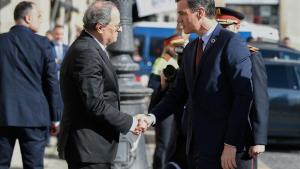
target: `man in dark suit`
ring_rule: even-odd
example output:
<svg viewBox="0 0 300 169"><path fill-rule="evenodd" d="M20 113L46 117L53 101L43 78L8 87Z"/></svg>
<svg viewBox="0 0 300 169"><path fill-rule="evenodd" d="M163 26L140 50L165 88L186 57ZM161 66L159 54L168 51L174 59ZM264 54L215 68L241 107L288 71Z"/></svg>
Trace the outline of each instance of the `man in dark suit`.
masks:
<svg viewBox="0 0 300 169"><path fill-rule="evenodd" d="M52 51L53 52L55 56L55 60L57 65L58 70L60 70L61 65L65 55L66 54L69 47L69 46L63 43L64 37L64 27L61 25L55 25L52 32L53 37L52 46L53 46Z"/></svg>
<svg viewBox="0 0 300 169"><path fill-rule="evenodd" d="M165 97L152 111L153 114L145 117L148 124L155 124L161 121L173 112L180 109L181 103L186 103L186 107L184 115L187 132L187 152L189 163L189 168L194 169L231 169L236 168L236 157L237 153L242 152L245 146L243 138L245 128L249 125L247 119L252 100L251 67L250 54L245 42L237 35L222 28L215 20L215 5L214 0L179 0L177 4L178 22L182 24L185 33L197 33L200 37L191 42L184 48L182 66L177 75L174 86L171 88Z"/></svg>
<svg viewBox="0 0 300 169"><path fill-rule="evenodd" d="M43 168L43 163L44 151L48 132L48 128L53 121L53 127L57 128L58 126L54 124L60 120L60 109L58 105L59 90L56 67L54 58L50 54L51 47L47 38L34 33L38 31L39 25L39 14L36 5L31 2L23 1L18 4L14 11L14 17L16 25L11 28L9 32L0 35L0 127L0 168L5 169L9 168L15 142L18 138L21 150L23 162L23 168L39 169Z"/></svg>
<svg viewBox="0 0 300 169"><path fill-rule="evenodd" d="M241 158L237 158L237 164L240 169L252 169L257 168L257 160L256 156L264 152L265 150L265 146L267 143L268 116L269 114L269 103L267 89L267 75L263 59L261 54L258 49L252 46L248 45L248 47L251 53L252 71L252 76L254 95L254 101L249 116L251 126L246 133L250 135L246 136L247 148L244 154L241 153ZM226 29L236 33L239 31L240 25L241 20L244 19L244 15L241 13L232 9L224 7L216 7L216 18L219 23Z"/></svg>
<svg viewBox="0 0 300 169"><path fill-rule="evenodd" d="M120 133L126 134L129 130L139 135L138 122L137 117L133 117L127 114L120 112L120 100L119 89L116 72L109 58L106 47L117 40L118 33L122 31L120 24L120 14L116 6L111 1L96 1L89 6L84 15L83 21L85 28L69 49L62 64L60 80L62 95L64 103L64 112L61 124L61 131L58 146L59 155L67 161L69 168L74 169L82 168L109 169L116 156Z"/></svg>

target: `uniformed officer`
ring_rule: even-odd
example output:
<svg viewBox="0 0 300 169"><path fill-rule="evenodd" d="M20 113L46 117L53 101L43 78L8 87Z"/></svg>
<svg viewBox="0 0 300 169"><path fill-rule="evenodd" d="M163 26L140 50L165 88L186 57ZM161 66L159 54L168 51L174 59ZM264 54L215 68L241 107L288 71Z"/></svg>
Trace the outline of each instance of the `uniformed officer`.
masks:
<svg viewBox="0 0 300 169"><path fill-rule="evenodd" d="M263 59L261 54L258 48L248 45L248 47L251 53L252 71L252 77L254 97L254 102L250 112L249 113L250 124L251 128L246 129L252 131L250 132L246 131L245 133L251 133L253 134L245 137L247 139L248 147L246 149L245 153L241 153L237 157L237 161L238 169L250 169L257 168L257 156L265 151L265 146L267 143L267 127L269 111L269 106L267 90L267 78L266 71ZM216 18L219 23L225 28L229 30L237 33L239 31L240 25L241 20L244 19L244 15L241 13L232 9L224 7L216 7Z"/></svg>

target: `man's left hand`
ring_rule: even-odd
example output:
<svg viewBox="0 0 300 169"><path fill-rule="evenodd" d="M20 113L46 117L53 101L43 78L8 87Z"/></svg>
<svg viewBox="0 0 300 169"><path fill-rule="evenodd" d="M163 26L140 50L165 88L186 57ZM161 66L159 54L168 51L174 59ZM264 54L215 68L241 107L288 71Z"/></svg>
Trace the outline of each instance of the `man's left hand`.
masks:
<svg viewBox="0 0 300 169"><path fill-rule="evenodd" d="M221 158L221 164L223 169L233 169L237 168L236 161L236 147L229 145L225 144L224 147Z"/></svg>

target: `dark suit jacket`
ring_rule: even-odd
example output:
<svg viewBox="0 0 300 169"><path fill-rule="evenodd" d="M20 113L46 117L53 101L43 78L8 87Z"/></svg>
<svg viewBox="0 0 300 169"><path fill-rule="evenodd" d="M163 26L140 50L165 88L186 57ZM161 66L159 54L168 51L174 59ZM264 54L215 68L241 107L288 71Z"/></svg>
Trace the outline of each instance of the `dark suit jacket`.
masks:
<svg viewBox="0 0 300 169"><path fill-rule="evenodd" d="M37 35L29 29L23 26L13 26L9 32L0 35L0 113L0 126L40 127L43 126L49 126L51 121L59 121L60 117L60 109L58 105L59 90L56 67L54 59L50 54L50 44L47 38Z"/></svg>
<svg viewBox="0 0 300 169"><path fill-rule="evenodd" d="M267 76L266 69L265 67L263 58L260 52L253 52L250 57L252 64L252 74L253 90L254 94L253 98L254 100L249 117L251 124L250 128L248 130L251 134L247 140L250 142L248 142L249 146L254 145L266 145L267 143L268 118L269 114L269 103L267 89L268 88L267 83Z"/></svg>
<svg viewBox="0 0 300 169"><path fill-rule="evenodd" d="M120 133L127 133L132 125L132 117L119 111L120 105L118 84L116 72L107 55L89 34L83 31L79 38L72 44L67 53L63 62L60 74L60 80L62 95L65 107L61 124L61 135L58 148L60 157L68 160L93 163L111 163L115 157Z"/></svg>
<svg viewBox="0 0 300 169"><path fill-rule="evenodd" d="M185 47L184 52L182 67L179 71L174 85L162 101L152 111L157 118L157 122L161 121L172 112L176 112L180 107L181 103L186 103L186 110L183 118L187 119L187 154L192 155L197 154L199 159L204 163L215 161L216 165L220 166L220 157L225 143L236 146L241 150L244 144L242 140L247 123L247 118L252 100L251 69L250 54L245 42L237 35L222 28L218 25L214 31L202 55L201 62L195 76L193 73L193 69L197 40L191 42Z"/></svg>
<svg viewBox="0 0 300 169"><path fill-rule="evenodd" d="M55 43L53 42L51 42L51 47L52 45L51 51L55 58L57 58L56 53L55 47ZM63 44L63 60L64 58L64 57L66 54L69 48L69 46L65 44ZM61 66L61 64L57 64L57 69L60 70Z"/></svg>

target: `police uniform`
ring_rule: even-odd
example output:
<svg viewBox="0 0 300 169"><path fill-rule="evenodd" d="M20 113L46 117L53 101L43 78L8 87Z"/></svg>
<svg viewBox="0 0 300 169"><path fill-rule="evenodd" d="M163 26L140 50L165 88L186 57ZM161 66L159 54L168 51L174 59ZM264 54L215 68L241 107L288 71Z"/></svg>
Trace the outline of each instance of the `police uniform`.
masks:
<svg viewBox="0 0 300 169"><path fill-rule="evenodd" d="M166 53L166 48L170 46L171 45L182 45L184 44L184 40L181 36L175 35L172 36L164 40L164 50L161 56L156 59L152 67L152 71L150 75L148 86L149 87L155 90L159 87L160 83L160 75L162 72L167 66L167 65L171 65L175 68L178 69L179 66L178 65L177 60L173 57L167 54Z"/></svg>
<svg viewBox="0 0 300 169"><path fill-rule="evenodd" d="M257 158L253 158L249 157L248 152L250 146L257 145L267 145L267 130L269 103L267 91L267 76L265 67L263 59L259 49L253 46L248 45L249 50L251 54L250 58L252 63L252 72L253 94L254 102L249 113L249 117L252 128L248 128L244 133L253 133L250 135L246 135L244 139L245 139L248 145L243 152L237 152L237 161L238 169L257 169ZM216 7L216 18L219 23L224 27L234 24L240 24L240 20L244 19L244 15L241 13L229 8L223 7Z"/></svg>

